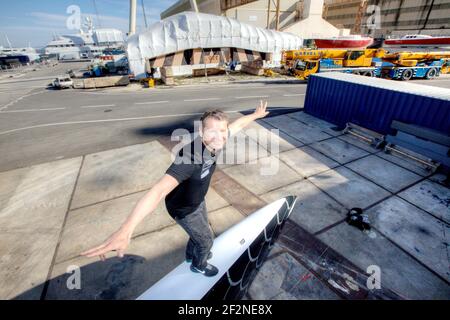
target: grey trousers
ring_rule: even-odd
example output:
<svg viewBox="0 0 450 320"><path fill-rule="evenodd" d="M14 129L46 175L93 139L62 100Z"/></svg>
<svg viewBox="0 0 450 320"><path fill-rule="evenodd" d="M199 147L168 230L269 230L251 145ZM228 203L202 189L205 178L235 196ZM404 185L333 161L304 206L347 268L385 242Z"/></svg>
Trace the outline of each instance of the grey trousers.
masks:
<svg viewBox="0 0 450 320"><path fill-rule="evenodd" d="M207 211L205 201L203 201L197 209L193 212L180 219L178 218L174 220L188 233L190 238L187 244L186 251L186 259L192 259L192 265L201 270L205 268L207 264L207 259L214 240L214 236L209 225L207 217Z"/></svg>

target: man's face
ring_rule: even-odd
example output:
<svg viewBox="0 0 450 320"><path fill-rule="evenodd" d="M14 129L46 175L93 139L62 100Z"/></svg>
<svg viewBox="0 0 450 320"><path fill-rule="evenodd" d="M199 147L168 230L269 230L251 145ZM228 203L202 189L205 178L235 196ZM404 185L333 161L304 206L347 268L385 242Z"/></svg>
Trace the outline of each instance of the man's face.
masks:
<svg viewBox="0 0 450 320"><path fill-rule="evenodd" d="M223 148L227 140L228 136L228 122L225 120L219 120L212 118L207 118L203 124L202 132L200 134L202 138L203 143L211 149L219 150Z"/></svg>

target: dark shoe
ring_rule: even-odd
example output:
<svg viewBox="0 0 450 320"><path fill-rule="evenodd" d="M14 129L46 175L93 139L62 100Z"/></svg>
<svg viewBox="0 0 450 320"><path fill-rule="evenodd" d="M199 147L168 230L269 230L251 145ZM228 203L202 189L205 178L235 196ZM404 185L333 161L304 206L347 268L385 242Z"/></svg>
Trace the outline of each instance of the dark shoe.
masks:
<svg viewBox="0 0 450 320"><path fill-rule="evenodd" d="M206 267L202 270L201 270L197 268L192 265L191 266L190 268L192 272L199 273L200 273L206 276L207 277L211 277L216 276L219 270L216 267L208 263Z"/></svg>
<svg viewBox="0 0 450 320"><path fill-rule="evenodd" d="M207 260L210 260L211 259L213 255L211 251L210 251L208 255ZM188 257L190 258L186 258L186 261L187 263L191 263L192 261L192 257Z"/></svg>

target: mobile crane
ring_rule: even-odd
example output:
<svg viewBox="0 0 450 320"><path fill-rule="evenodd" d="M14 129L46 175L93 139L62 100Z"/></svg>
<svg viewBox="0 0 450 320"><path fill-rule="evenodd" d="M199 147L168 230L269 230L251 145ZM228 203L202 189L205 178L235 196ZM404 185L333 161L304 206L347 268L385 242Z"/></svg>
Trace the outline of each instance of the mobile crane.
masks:
<svg viewBox="0 0 450 320"><path fill-rule="evenodd" d="M438 77L442 73L448 73L450 57L450 52L399 52L395 53L389 53L384 55L383 60L385 63L383 64L381 76L384 78L400 80L409 80L413 78L419 78L432 79Z"/></svg>
<svg viewBox="0 0 450 320"><path fill-rule="evenodd" d="M379 76L380 72L381 62L380 58L386 53L384 49L348 50L343 49L313 50L307 49L305 50L297 50L285 51L283 55L282 64L286 66L289 73L300 79L306 79L311 75L319 72L336 71L363 75L368 76Z"/></svg>
<svg viewBox="0 0 450 320"><path fill-rule="evenodd" d="M307 79L311 74L322 72L336 71L374 77L381 77L389 79L404 80L409 80L413 78L420 78L431 79L439 76L440 73L450 73L450 52L406 52L388 53L385 49L380 49L348 50L343 49L315 50L309 50L311 49L284 51L282 63L287 69L289 73L300 79Z"/></svg>

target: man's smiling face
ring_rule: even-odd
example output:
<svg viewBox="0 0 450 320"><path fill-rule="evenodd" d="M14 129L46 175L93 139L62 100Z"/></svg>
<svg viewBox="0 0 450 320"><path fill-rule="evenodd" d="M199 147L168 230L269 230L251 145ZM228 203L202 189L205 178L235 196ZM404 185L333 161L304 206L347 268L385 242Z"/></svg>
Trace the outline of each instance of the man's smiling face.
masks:
<svg viewBox="0 0 450 320"><path fill-rule="evenodd" d="M203 142L209 149L218 150L223 148L227 140L228 136L228 120L218 120L214 118L210 117L203 121L202 129L200 133Z"/></svg>

